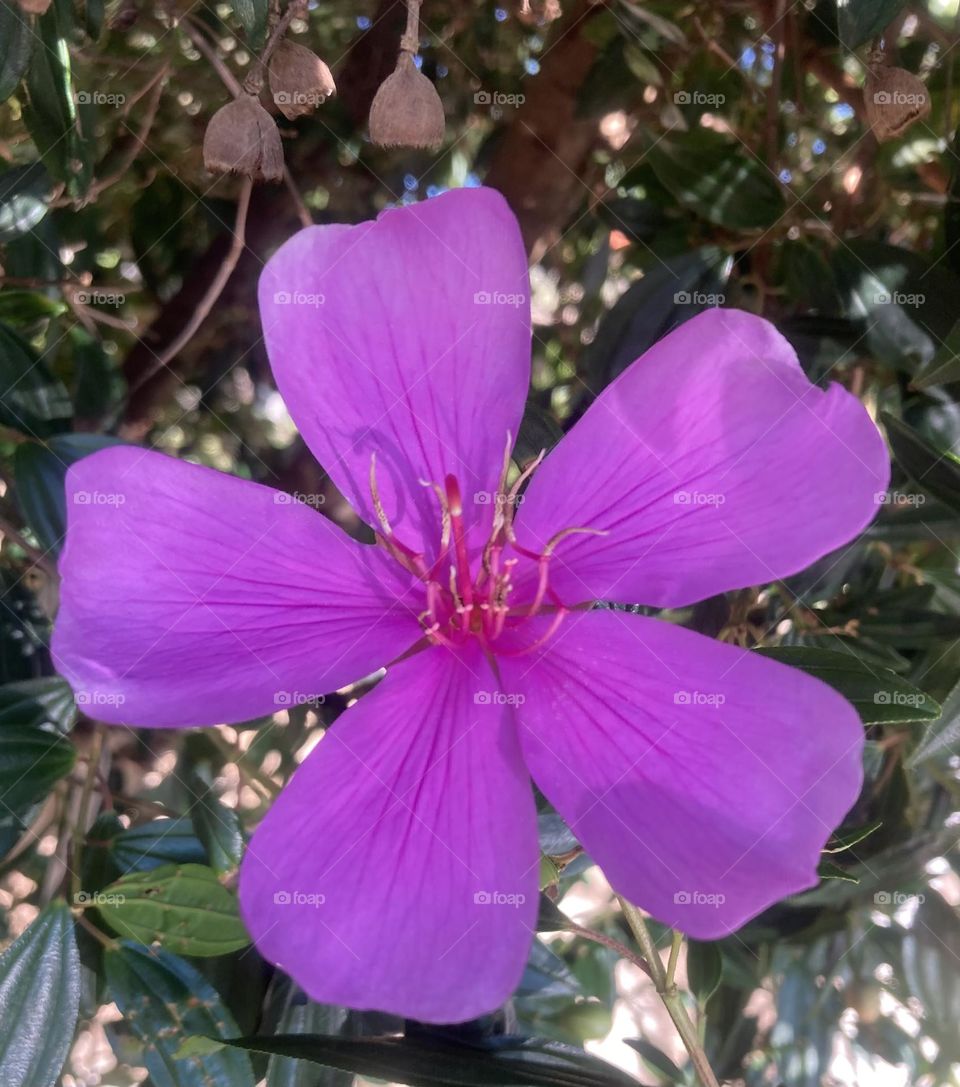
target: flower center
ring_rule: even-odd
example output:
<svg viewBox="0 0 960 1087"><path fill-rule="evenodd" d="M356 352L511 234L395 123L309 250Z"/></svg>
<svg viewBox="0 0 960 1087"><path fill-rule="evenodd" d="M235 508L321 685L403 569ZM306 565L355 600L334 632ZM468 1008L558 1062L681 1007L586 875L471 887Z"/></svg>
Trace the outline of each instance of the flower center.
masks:
<svg viewBox="0 0 960 1087"><path fill-rule="evenodd" d="M488 649L506 633L513 632L540 613L551 618L544 631L530 643L497 648L498 653L512 656L533 651L552 637L570 610L549 585L550 562L557 543L572 533L604 534L589 528L566 528L552 537L540 554L519 545L513 530L514 514L520 498L520 490L542 461L546 451L542 451L508 489L507 480L512 442L508 434L502 471L492 506L492 528L480 555L476 572L472 569L460 485L451 473L441 483L420 481L437 495L440 511L440 546L436 559L429 566L424 556L398 540L383 509L377 488L375 458L371 458L370 487L379 523L378 543L426 585L426 608L419 617L427 639L435 644L454 645L475 637ZM521 580L525 588L522 601L510 602L516 586ZM517 576L522 563L536 566L532 576Z"/></svg>

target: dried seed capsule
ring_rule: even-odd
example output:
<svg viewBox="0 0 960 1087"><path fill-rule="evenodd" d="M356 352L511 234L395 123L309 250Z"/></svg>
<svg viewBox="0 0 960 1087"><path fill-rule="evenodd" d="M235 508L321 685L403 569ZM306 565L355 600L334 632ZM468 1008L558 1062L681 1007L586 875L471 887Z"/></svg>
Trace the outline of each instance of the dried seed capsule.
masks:
<svg viewBox="0 0 960 1087"><path fill-rule="evenodd" d="M926 86L915 74L903 69L879 64L869 70L864 86L864 102L866 115L878 140L883 141L895 138L901 135L915 122L927 116L930 111L930 99Z"/></svg>
<svg viewBox="0 0 960 1087"><path fill-rule="evenodd" d="M214 114L207 127L203 145L204 161L207 169L216 173L236 173L258 180L279 180L283 174L284 160L281 139L274 120L253 95L241 94Z"/></svg>
<svg viewBox="0 0 960 1087"><path fill-rule="evenodd" d="M335 84L329 68L319 57L306 47L284 39L278 44L269 63L269 85L272 97L278 108L288 120L292 120L313 110L336 92Z"/></svg>
<svg viewBox="0 0 960 1087"><path fill-rule="evenodd" d="M410 53L402 50L395 70L381 85L374 99L369 116L370 139L376 144L386 147L436 148L442 143L445 127L443 104L433 83L417 69Z"/></svg>

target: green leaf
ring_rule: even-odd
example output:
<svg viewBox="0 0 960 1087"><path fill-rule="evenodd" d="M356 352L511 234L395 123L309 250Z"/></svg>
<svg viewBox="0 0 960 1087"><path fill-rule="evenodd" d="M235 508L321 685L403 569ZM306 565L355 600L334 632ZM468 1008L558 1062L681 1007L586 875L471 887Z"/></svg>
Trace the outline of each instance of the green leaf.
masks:
<svg viewBox="0 0 960 1087"><path fill-rule="evenodd" d="M0 0L0 102L5 101L15 90L29 66L34 38L32 26L32 17L22 10L16 0Z"/></svg>
<svg viewBox="0 0 960 1087"><path fill-rule="evenodd" d="M60 429L72 415L72 408L67 391L29 344L5 325L0 324L0 424L12 427L33 437L43 437Z"/></svg>
<svg viewBox="0 0 960 1087"><path fill-rule="evenodd" d="M162 866L145 872L128 873L104 890L105 899L98 899L96 904L104 920L120 935L146 945L157 941L172 952L198 957L207 957L227 953L249 945L250 938L239 917L236 897L221 884L212 868L194 864Z"/></svg>
<svg viewBox="0 0 960 1087"><path fill-rule="evenodd" d="M881 416L896 460L913 480L931 494L940 499L956 510L960 510L960 460L952 452L938 450L907 424L886 412L882 412Z"/></svg>
<svg viewBox="0 0 960 1087"><path fill-rule="evenodd" d="M905 0L842 0L838 0L837 8L838 16L838 38L847 49L854 50L872 38L878 37L905 5Z"/></svg>
<svg viewBox="0 0 960 1087"><path fill-rule="evenodd" d="M76 105L77 99L72 79L67 29L60 26L60 5L53 4L38 18L36 26L41 45L34 51L25 81L28 102L23 111L24 122L50 175L65 184L71 195L82 196L88 187L91 175L90 150L82 131Z"/></svg>
<svg viewBox="0 0 960 1087"><path fill-rule="evenodd" d="M947 753L954 754L960 747L960 681L950 691L944 702L941 714L928 728L921 741L910 756L907 765L914 766Z"/></svg>
<svg viewBox="0 0 960 1087"><path fill-rule="evenodd" d="M0 729L0 810L10 809L16 812L44 798L55 783L72 770L75 760L75 750L72 744L56 733L30 726L12 725Z"/></svg>
<svg viewBox="0 0 960 1087"><path fill-rule="evenodd" d="M14 467L18 500L23 516L44 549L56 555L60 552L66 532L67 516L65 490L65 476L70 465L83 457L106 447L121 444L118 439L109 436L90 434L56 435L43 445L31 442L19 444L14 456Z"/></svg>
<svg viewBox="0 0 960 1087"><path fill-rule="evenodd" d="M268 15L268 0L229 0L237 17L243 26L251 45L258 50L264 42Z"/></svg>
<svg viewBox="0 0 960 1087"><path fill-rule="evenodd" d="M38 291L24 290L5 290L0 293L0 320L13 325L31 325L40 320L63 315L68 309L65 303Z"/></svg>
<svg viewBox="0 0 960 1087"><path fill-rule="evenodd" d="M10 725L36 727L50 722L61 734L69 732L76 720L77 712L72 690L66 680L58 676L12 682L0 687L0 729Z"/></svg>
<svg viewBox="0 0 960 1087"><path fill-rule="evenodd" d="M214 793L210 784L197 770L187 777L187 784L193 797L189 812L197 836L205 848L209 863L215 872L222 874L237 868L242 857L244 844L240 821L236 810L228 807Z"/></svg>
<svg viewBox="0 0 960 1087"><path fill-rule="evenodd" d="M282 979L281 1004L278 1009L276 1034L315 1034L340 1035L347 1018L347 1009L338 1006L322 1004L310 1000L300 989L287 979ZM351 1074L332 1069L319 1070L308 1063L277 1055L271 1055L267 1064L266 1087L349 1087L354 1080Z"/></svg>
<svg viewBox="0 0 960 1087"><path fill-rule="evenodd" d="M705 1005L721 983L723 964L721 952L715 943L687 939L687 973L689 988L701 1006Z"/></svg>
<svg viewBox="0 0 960 1087"><path fill-rule="evenodd" d="M657 1047L644 1039L638 1038L634 1039L628 1038L623 1041L639 1053L641 1057L650 1068L652 1072L671 1084L681 1084L687 1081L681 1069L664 1053Z"/></svg>
<svg viewBox="0 0 960 1087"><path fill-rule="evenodd" d="M256 1036L229 1039L228 1046L306 1060L360 1075L421 1087L637 1087L637 1082L625 1073L579 1049L551 1040L504 1037L491 1040L487 1045L470 1045L433 1037L351 1039L332 1035L294 1035Z"/></svg>
<svg viewBox="0 0 960 1087"><path fill-rule="evenodd" d="M912 385L919 390L960 380L960 320L952 328L939 348L929 366L913 380Z"/></svg>
<svg viewBox="0 0 960 1087"><path fill-rule="evenodd" d="M945 1051L942 1055L949 1061L960 1061L960 1036L956 1030L960 1017L960 972L956 969L960 956L960 913L932 890L928 890L915 913L911 930L904 939L902 950L905 977L914 996L918 998L924 1008L923 1027Z"/></svg>
<svg viewBox="0 0 960 1087"><path fill-rule="evenodd" d="M785 202L780 182L760 160L714 133L698 128L681 139L661 139L647 147L645 158L659 180L682 205L708 221L732 231L768 228L784 214Z"/></svg>
<svg viewBox="0 0 960 1087"><path fill-rule="evenodd" d="M49 210L48 203L51 192L51 181L42 163L38 161L22 166L13 168L0 175L0 243L6 243L32 230L45 216Z"/></svg>
<svg viewBox="0 0 960 1087"><path fill-rule="evenodd" d="M201 974L181 959L160 949L151 950L124 941L117 949L104 952L104 967L109 994L123 1014L126 1023L143 1044L142 1062L149 1070L153 1087L254 1087L254 1078L249 1058L245 1054L226 1049L182 1059L175 1056L185 1038L191 1035L220 1036L237 1034L237 1026L218 994Z"/></svg>
<svg viewBox="0 0 960 1087"><path fill-rule="evenodd" d="M80 994L80 965L71 913L64 902L55 902L46 908L0 958L0 1072L0 1082L5 1087L52 1087L57 1081L73 1040L78 1014Z"/></svg>
<svg viewBox="0 0 960 1087"><path fill-rule="evenodd" d="M207 856L202 844L197 837L190 819L158 819L128 829L115 837L111 843L110 850L112 858L120 872L149 871L168 864L205 864Z"/></svg>
<svg viewBox="0 0 960 1087"><path fill-rule="evenodd" d="M940 706L934 699L887 668L866 663L860 658L844 652L799 646L760 647L755 651L789 666L798 668L830 685L854 705L864 724L933 720L940 714Z"/></svg>

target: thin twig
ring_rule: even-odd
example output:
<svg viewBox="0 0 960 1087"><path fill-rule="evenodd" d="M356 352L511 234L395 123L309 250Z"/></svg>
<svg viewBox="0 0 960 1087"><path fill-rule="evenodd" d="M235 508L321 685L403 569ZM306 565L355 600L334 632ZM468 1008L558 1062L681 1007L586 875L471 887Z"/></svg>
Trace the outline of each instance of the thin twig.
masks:
<svg viewBox="0 0 960 1087"><path fill-rule="evenodd" d="M27 554L33 561L35 565L44 571L50 578L55 580L58 576L56 565L47 553L29 542L16 527L6 516L0 514L0 536L7 538Z"/></svg>
<svg viewBox="0 0 960 1087"><path fill-rule="evenodd" d="M126 401L173 360L195 335L217 301L236 267L245 245L245 230L253 183L251 178L244 178L241 183L232 235L233 239L230 248L210 285L198 303L186 326L161 352L128 391Z"/></svg>
<svg viewBox="0 0 960 1087"><path fill-rule="evenodd" d="M617 896L624 914L645 958L650 964L655 987L675 1026L688 1053L703 1087L720 1087L701 1044L698 1033L687 1012L680 993L664 965L641 912L625 899Z"/></svg>

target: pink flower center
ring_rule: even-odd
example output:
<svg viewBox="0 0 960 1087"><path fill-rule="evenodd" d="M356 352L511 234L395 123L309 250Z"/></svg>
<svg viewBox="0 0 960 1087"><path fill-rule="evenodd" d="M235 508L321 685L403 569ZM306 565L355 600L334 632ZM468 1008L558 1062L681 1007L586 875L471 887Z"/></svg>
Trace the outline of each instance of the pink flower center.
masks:
<svg viewBox="0 0 960 1087"><path fill-rule="evenodd" d="M511 648L497 647L497 653L508 655L527 653L550 640L570 610L549 585L550 562L557 543L571 533L602 533L588 528L568 528L554 535L540 554L523 547L516 540L512 523L521 488L542 461L543 451L508 490L506 480L511 444L509 434L504 464L493 505L491 531L474 570L471 562L460 487L455 475L447 475L443 483L427 482L438 498L441 513L440 546L436 559L429 566L423 554L406 546L394 534L380 502L375 479L375 460L371 464L370 486L381 529L376 539L392 556L426 585L426 607L419 617L427 639L436 644L455 645L476 637L486 649L539 614L551 617L544 631L530 643L516 646L516 639L510 638ZM518 583L523 585L522 601L510 600ZM534 567L529 576L522 566Z"/></svg>

